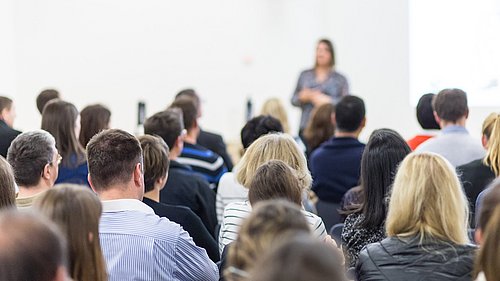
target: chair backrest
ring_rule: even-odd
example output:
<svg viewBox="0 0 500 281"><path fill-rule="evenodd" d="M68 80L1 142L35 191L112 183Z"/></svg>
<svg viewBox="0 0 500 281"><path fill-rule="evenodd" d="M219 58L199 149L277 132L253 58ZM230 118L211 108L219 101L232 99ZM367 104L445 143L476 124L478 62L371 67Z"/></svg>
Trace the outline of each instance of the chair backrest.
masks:
<svg viewBox="0 0 500 281"><path fill-rule="evenodd" d="M336 241L339 246L341 245L341 236L344 225L343 223L339 223L334 225L333 225L330 230L329 233L335 241Z"/></svg>

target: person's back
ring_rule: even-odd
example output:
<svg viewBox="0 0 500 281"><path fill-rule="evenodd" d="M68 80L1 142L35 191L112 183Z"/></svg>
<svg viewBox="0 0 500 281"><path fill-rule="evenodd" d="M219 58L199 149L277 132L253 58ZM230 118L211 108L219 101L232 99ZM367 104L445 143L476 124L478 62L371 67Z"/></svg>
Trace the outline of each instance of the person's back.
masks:
<svg viewBox="0 0 500 281"><path fill-rule="evenodd" d="M140 201L144 194L143 160L141 146L135 137L121 130L107 130L98 134L91 139L87 147L89 171L89 181L93 190L97 192L102 202L103 210L99 228L100 240L108 271L109 280L217 280L218 270L214 263L210 261L205 250L196 246L189 234L178 225L165 218L159 218L150 207Z"/></svg>
<svg viewBox="0 0 500 281"><path fill-rule="evenodd" d="M364 102L360 98L353 96L344 96L337 105L336 110L334 114L337 128L334 137L324 143L311 154L310 161L310 167L313 178L313 184L312 189L321 200L333 203L339 203L343 195L348 189L357 185L359 180L361 158L365 145L357 139L366 122Z"/></svg>
<svg viewBox="0 0 500 281"><path fill-rule="evenodd" d="M464 91L457 89L445 89L440 91L433 101L433 108L435 117L441 128L441 134L427 141L419 146L415 151L424 152L433 152L441 155L447 159L450 163L456 167L485 156L485 152L478 139L471 137L465 127L469 112L466 94Z"/></svg>
<svg viewBox="0 0 500 281"><path fill-rule="evenodd" d="M6 97L0 96L0 156L7 157L7 151L11 143L21 132L16 130L12 128L14 121L16 117L15 109L12 100Z"/></svg>
<svg viewBox="0 0 500 281"><path fill-rule="evenodd" d="M471 245L459 245L443 241L427 241L420 243L419 238L415 237L408 239L401 239L397 237L389 237L377 243L369 244L359 256L359 262L362 266L361 274L357 276L359 280L406 280L410 281L415 280L461 280L459 281L471 280L471 275L475 253L475 247Z"/></svg>

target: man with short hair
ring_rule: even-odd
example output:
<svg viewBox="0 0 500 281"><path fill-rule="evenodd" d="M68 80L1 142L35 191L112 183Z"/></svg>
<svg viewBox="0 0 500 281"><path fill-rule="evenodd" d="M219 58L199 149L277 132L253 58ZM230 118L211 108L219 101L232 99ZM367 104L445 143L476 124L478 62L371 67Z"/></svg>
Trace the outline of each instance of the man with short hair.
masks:
<svg viewBox="0 0 500 281"><path fill-rule="evenodd" d="M32 206L33 201L39 197L47 190L53 186L58 176L58 168L61 158L55 146L55 138L49 133L42 130L36 130L22 133L14 139L7 153L7 160L12 167L16 183L19 189L18 195L16 199L16 204L18 208L28 208Z"/></svg>
<svg viewBox="0 0 500 281"><path fill-rule="evenodd" d="M7 97L0 96L0 156L7 157L7 151L11 143L15 137L22 132L13 129L13 125L16 115L15 107L12 100Z"/></svg>
<svg viewBox="0 0 500 281"><path fill-rule="evenodd" d="M160 136L166 143L170 149L169 160L170 158L169 172L169 176L164 188L160 191L160 202L167 204L186 206L199 216L210 233L214 233L217 223L215 207L215 193L211 190L207 181L200 175L194 172L192 168L177 161L179 155L180 155L184 145L184 136L185 132L184 128L182 111L177 108L170 108L166 110L155 114L145 121L144 128L146 134Z"/></svg>
<svg viewBox="0 0 500 281"><path fill-rule="evenodd" d="M196 143L200 128L197 121L198 115L198 110L193 99L185 97L182 97L175 100L170 107L182 109L184 125L187 131L187 133L184 139L184 146L177 160L180 164L188 165L196 172L200 174L209 182L212 189L216 188L221 177L227 170L222 157L210 150Z"/></svg>
<svg viewBox="0 0 500 281"><path fill-rule="evenodd" d="M107 266L110 281L117 280L218 280L218 270L216 266L208 257L205 250L196 246L189 234L178 225L164 218L159 218L150 207L141 202L144 194L144 187L142 149L137 139L132 135L121 130L111 129L102 132L93 137L87 145L87 149L89 172L89 182L92 188L99 196L102 202L103 208L99 229L101 244Z"/></svg>
<svg viewBox="0 0 500 281"><path fill-rule="evenodd" d="M336 129L333 137L325 142L312 153L310 159L310 167L313 178L312 190L316 193L320 201L332 204L326 212L335 212L344 194L352 187L358 185L360 173L360 168L361 158L365 145L358 140L359 135L364 127L366 122L364 101L360 98L352 95L342 97L336 107L332 118L336 125ZM318 203L317 208L327 227L339 222L340 217L338 216L330 222L328 218L322 214L322 206Z"/></svg>
<svg viewBox="0 0 500 281"><path fill-rule="evenodd" d="M465 127L469 112L466 93L462 90L458 89L444 89L437 94L433 101L434 116L441 129L441 134L427 141L419 146L415 151L422 152L433 152L441 155L446 158L449 162L455 166L459 166L480 158L484 157L485 151L481 145L479 140L474 138L470 135Z"/></svg>
<svg viewBox="0 0 500 281"><path fill-rule="evenodd" d="M45 106L49 101L56 99L60 99L60 95L58 91L54 89L46 89L42 91L41 91L39 95L37 96L36 103L38 111L39 111L41 115Z"/></svg>
<svg viewBox="0 0 500 281"><path fill-rule="evenodd" d="M227 151L226 145L221 135L210 132L203 130L200 126L200 130L197 138L196 143L214 152L222 157L227 168L230 172L233 168L233 164L232 160ZM197 108L198 114L199 119L202 115L202 108L201 101L199 96L194 89L189 88L181 90L176 96L175 99L186 97L192 98L195 102Z"/></svg>
<svg viewBox="0 0 500 281"><path fill-rule="evenodd" d="M18 212L14 210L9 210L0 212L0 280L16 280L63 281L68 280L67 267L67 257L65 237L60 232L56 225L44 218L28 212Z"/></svg>

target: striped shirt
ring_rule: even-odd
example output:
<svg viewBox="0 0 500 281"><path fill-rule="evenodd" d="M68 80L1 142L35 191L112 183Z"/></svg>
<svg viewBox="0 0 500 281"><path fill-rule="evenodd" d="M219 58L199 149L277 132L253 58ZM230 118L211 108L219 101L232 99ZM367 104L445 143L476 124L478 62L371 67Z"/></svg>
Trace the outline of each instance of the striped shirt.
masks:
<svg viewBox="0 0 500 281"><path fill-rule="evenodd" d="M101 246L106 262L110 281L137 280L218 280L218 270L216 265L209 259L205 250L196 246L189 234L178 225L165 218L159 218L150 207L138 200L130 199L102 201L103 211L100 222L99 230Z"/></svg>
<svg viewBox="0 0 500 281"><path fill-rule="evenodd" d="M245 219L250 215L252 208L248 200L244 202L236 202L228 204L224 211L223 222L222 221L219 237L219 250L221 253L226 245L236 240L239 229ZM327 233L323 222L321 218L309 212L301 210L310 226L314 236L324 240Z"/></svg>
<svg viewBox="0 0 500 281"><path fill-rule="evenodd" d="M217 192L216 201L216 205L217 219L219 224L222 224L223 215L225 207L230 203L235 202L239 202L244 201L248 199L248 189L244 187L236 181L235 176L235 172L227 172L221 177L218 188Z"/></svg>
<svg viewBox="0 0 500 281"><path fill-rule="evenodd" d="M180 156L176 159L179 163L190 166L194 171L202 175L210 184L213 190L217 186L221 177L227 170L222 157L215 153L199 145L187 143L185 141L184 146Z"/></svg>

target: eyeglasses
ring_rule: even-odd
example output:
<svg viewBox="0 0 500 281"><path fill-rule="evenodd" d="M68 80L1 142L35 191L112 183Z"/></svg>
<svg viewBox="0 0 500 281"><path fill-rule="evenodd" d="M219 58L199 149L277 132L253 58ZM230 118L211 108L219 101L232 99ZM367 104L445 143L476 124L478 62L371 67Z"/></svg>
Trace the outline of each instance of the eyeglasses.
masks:
<svg viewBox="0 0 500 281"><path fill-rule="evenodd" d="M62 157L58 152L57 156L57 160L56 161L57 165L60 165L62 161L63 158ZM53 161L49 162L50 165L54 164L53 163Z"/></svg>

